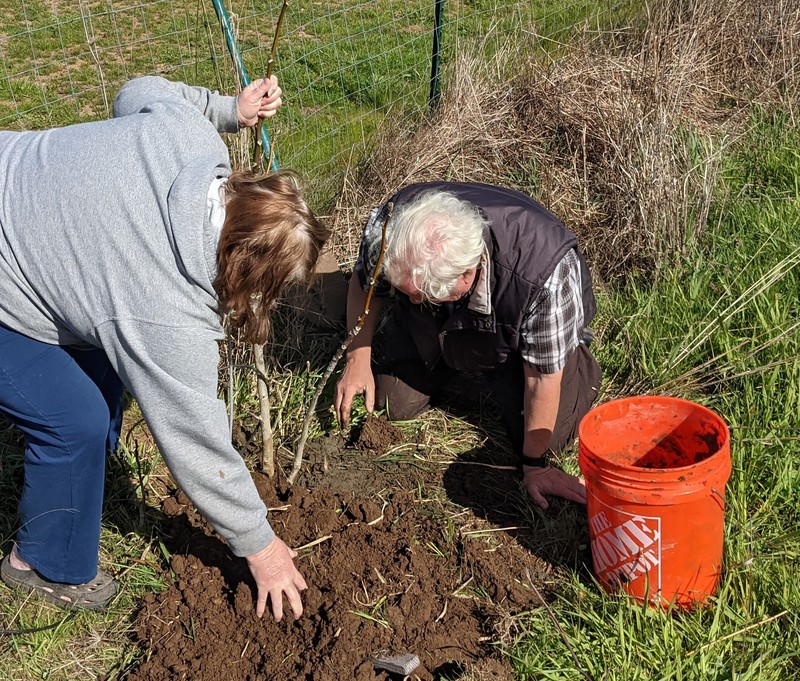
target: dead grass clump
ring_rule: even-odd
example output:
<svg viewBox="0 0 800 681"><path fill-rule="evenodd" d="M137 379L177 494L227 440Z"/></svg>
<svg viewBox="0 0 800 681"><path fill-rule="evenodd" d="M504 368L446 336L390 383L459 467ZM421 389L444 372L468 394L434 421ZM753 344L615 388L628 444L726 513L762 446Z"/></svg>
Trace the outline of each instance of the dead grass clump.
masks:
<svg viewBox="0 0 800 681"><path fill-rule="evenodd" d="M383 129L371 155L345 179L341 194L332 215L333 251L340 263L349 268L354 262L363 226L369 211L406 184L444 179L491 182L497 180L498 172L516 144L515 136L508 126L512 113L503 75L507 67L509 52L499 51L490 62L483 59L482 50L478 47L473 51L462 53L451 66L438 108L418 128L409 129L405 120L393 120Z"/></svg>
<svg viewBox="0 0 800 681"><path fill-rule="evenodd" d="M682 251L689 237L702 229L718 167L718 157L709 138L702 138L679 113L680 95L669 96L669 82L654 78L641 59L596 52L588 45L551 64L546 71L524 73L514 82L513 95L519 144L535 168L534 186L540 200L578 234L595 271L607 279L638 269L651 270L668 255Z"/></svg>
<svg viewBox="0 0 800 681"><path fill-rule="evenodd" d="M636 24L602 34L584 33L553 56L522 47L503 50L487 62L481 45L457 58L451 67L439 110L413 131L396 126L384 132L373 154L348 177L332 218L338 244L337 259L346 266L353 263L359 232L370 209L406 183L441 179L494 182L516 187L535 196L577 233L597 275L613 280L635 270L651 271L667 264L684 252L703 229L720 165L720 150L742 130L751 103L796 110L800 59L800 8L785 0L706 0L666 1L652 5Z"/></svg>

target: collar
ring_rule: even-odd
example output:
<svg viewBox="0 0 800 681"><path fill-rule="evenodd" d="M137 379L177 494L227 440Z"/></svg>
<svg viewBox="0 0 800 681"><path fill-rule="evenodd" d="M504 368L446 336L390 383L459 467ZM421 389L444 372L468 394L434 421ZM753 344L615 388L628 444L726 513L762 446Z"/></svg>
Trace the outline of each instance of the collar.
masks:
<svg viewBox="0 0 800 681"><path fill-rule="evenodd" d="M469 297L468 309L473 312L483 315L489 315L492 313L490 281L491 283L491 269L492 265L487 246L484 243L484 249L479 262L479 268L476 275L476 282L474 283L473 290Z"/></svg>
<svg viewBox="0 0 800 681"><path fill-rule="evenodd" d="M225 205L221 191L227 182L227 178L223 177L218 177L213 180L209 187L207 198L207 208L209 221L211 225L216 231L217 240L224 224L225 216Z"/></svg>

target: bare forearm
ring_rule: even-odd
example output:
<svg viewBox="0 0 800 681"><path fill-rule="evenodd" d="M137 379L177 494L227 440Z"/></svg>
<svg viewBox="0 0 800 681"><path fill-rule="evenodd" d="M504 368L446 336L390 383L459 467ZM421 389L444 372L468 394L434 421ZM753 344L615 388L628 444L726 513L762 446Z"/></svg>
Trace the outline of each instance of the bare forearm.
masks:
<svg viewBox="0 0 800 681"><path fill-rule="evenodd" d="M371 365L372 342L382 306L380 301L373 299L370 312L364 320L361 330L351 341L347 350L347 358L343 372L335 390L334 406L340 426L344 428L348 427L353 397L358 394L363 394L367 411L372 412L374 408L375 388ZM364 311L367 295L361 288L358 276L354 273L351 279L348 294L347 317L348 330L353 330Z"/></svg>
<svg viewBox="0 0 800 681"><path fill-rule="evenodd" d="M548 448L556 423L561 392L561 379L563 371L552 374L542 374L526 366L525 371L524 406L524 427L523 454L529 457L538 458L544 455Z"/></svg>
<svg viewBox="0 0 800 681"><path fill-rule="evenodd" d="M364 358L369 361L372 343L376 327L382 311L383 302L380 298L372 297L369 314L365 317L361 330L349 344L347 352L348 361ZM353 330L364 311L367 294L361 287L358 276L354 273L351 278L348 291L347 312L347 330Z"/></svg>
<svg viewBox="0 0 800 681"><path fill-rule="evenodd" d="M525 411L525 434L522 454L537 460L547 452L557 420L561 391L561 381L563 370L553 374L541 374L526 366L525 377L524 407ZM545 496L552 495L580 503L586 503L586 492L583 481L555 467L533 465L523 465L523 483L534 502L543 509L547 509L549 504Z"/></svg>

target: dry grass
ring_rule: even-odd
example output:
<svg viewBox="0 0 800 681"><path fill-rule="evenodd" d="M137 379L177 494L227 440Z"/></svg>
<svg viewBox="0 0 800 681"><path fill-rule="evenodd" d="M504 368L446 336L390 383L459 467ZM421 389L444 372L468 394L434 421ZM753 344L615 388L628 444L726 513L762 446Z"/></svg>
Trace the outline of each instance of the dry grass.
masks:
<svg viewBox="0 0 800 681"><path fill-rule="evenodd" d="M704 227L724 145L743 131L747 106L752 102L797 111L800 62L800 8L785 0L711 0L655 3L639 25L598 35L588 33L553 57L506 49L486 61L481 44L461 54L451 67L438 111L412 130L400 127L385 129L372 155L351 171L331 218L335 235L334 253L345 270L354 262L360 231L369 210L407 183L442 179L492 182L516 187L535 196L577 233L596 274L607 280L667 265L684 251Z"/></svg>

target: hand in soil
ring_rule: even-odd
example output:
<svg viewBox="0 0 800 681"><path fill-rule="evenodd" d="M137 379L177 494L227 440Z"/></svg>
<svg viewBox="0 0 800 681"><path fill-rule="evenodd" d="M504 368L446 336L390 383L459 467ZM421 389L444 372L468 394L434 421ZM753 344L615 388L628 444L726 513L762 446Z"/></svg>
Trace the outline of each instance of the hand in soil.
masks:
<svg viewBox="0 0 800 681"><path fill-rule="evenodd" d="M267 599L269 598L273 616L276 622L281 621L283 614L283 598L285 594L296 620L302 615L303 609L300 591L305 590L307 585L303 577L294 565L293 560L298 554L281 540L276 538L262 551L247 557L248 565L257 585L257 595L256 614L260 619L266 610Z"/></svg>
<svg viewBox="0 0 800 681"><path fill-rule="evenodd" d="M539 507L546 510L549 505L544 495L558 496L582 504L586 504L586 492L585 483L583 479L571 475L557 468L549 467L543 468L523 466L523 483L532 499Z"/></svg>
<svg viewBox="0 0 800 681"><path fill-rule="evenodd" d="M374 410L375 396L375 382L368 355L365 362L353 351L348 357L344 370L336 386L334 404L335 411L340 427L344 429L348 428L353 398L359 394L363 394L366 409L369 414Z"/></svg>

